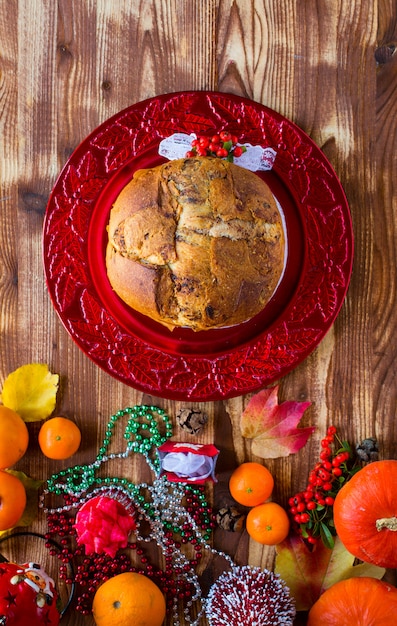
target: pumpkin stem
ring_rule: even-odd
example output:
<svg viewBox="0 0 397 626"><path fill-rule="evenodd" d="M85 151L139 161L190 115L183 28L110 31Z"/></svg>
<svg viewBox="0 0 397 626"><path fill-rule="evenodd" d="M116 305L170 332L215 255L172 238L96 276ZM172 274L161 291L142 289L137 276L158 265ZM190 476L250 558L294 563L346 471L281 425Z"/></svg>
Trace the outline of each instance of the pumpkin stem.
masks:
<svg viewBox="0 0 397 626"><path fill-rule="evenodd" d="M379 532L383 529L387 529L393 531L397 531L397 517L391 517L389 518L380 518L376 520L376 528Z"/></svg>

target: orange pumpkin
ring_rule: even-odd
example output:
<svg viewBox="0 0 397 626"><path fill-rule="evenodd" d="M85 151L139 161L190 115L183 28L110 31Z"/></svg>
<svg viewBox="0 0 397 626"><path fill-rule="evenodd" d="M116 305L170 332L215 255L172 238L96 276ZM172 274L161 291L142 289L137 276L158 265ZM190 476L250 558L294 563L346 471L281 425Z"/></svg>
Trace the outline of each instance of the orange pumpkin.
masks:
<svg viewBox="0 0 397 626"><path fill-rule="evenodd" d="M337 534L348 551L361 560L386 568L397 568L397 460L386 460L371 463L365 466L346 483L337 494L334 504L334 521Z"/></svg>
<svg viewBox="0 0 397 626"><path fill-rule="evenodd" d="M307 626L390 626L394 624L397 613L397 589L386 583L370 577L360 577L343 580L333 585L323 593L310 610L308 618Z"/></svg>

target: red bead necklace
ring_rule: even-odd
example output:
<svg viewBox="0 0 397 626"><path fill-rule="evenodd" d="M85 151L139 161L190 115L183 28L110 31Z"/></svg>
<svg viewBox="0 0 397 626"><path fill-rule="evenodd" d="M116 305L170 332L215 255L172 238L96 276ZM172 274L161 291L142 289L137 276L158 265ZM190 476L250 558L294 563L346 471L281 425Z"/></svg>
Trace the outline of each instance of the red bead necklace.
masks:
<svg viewBox="0 0 397 626"><path fill-rule="evenodd" d="M158 475L159 466L155 451L172 433L170 421L163 410L152 406L126 408L112 416L106 430L106 436L95 462L89 465L70 468L50 477L41 498L41 506L46 510L48 527L46 535L49 551L60 559L60 576L67 584L76 583L76 610L85 615L90 614L94 595L99 585L107 579L125 571L139 571L151 578L162 590L166 598L168 610L174 614L174 623L179 624L179 603L183 604L187 623L198 624L203 609L199 610L199 617L193 622L190 613L194 604L201 599L201 590L196 569L206 549L216 553L208 543L215 523L213 514L208 505L203 486L169 482L166 477ZM111 556L105 553L87 553L86 546L79 541L76 518L83 505L97 497L109 497L133 510L136 521L135 538L127 542L124 548ZM133 451L144 455L149 466L157 474L152 484L143 483L138 485L124 478L100 477L100 470L106 462L114 458L127 458ZM121 418L127 416L128 420L124 435L127 442L127 450L117 454L109 454L110 441ZM61 498L60 506L50 507L47 501ZM55 550L52 545L55 540L61 545L61 551ZM73 577L69 566L73 562ZM232 563L230 557L222 556Z"/></svg>

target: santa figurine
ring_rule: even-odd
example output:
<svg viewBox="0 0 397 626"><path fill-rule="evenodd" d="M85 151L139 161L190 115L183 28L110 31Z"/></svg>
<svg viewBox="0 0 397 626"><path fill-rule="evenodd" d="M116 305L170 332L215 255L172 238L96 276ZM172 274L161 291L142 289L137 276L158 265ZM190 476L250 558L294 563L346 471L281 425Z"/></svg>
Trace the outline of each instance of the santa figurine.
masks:
<svg viewBox="0 0 397 626"><path fill-rule="evenodd" d="M1 562L0 567L0 626L20 626L29 624L29 626L58 626L60 619L60 613L58 609L58 596L53 579L47 574L39 564L31 562L20 565L9 562Z"/></svg>

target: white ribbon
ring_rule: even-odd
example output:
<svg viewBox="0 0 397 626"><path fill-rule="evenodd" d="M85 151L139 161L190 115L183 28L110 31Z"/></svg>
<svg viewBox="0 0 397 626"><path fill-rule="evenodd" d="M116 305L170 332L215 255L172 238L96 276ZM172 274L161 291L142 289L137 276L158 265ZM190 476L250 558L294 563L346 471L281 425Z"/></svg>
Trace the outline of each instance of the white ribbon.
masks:
<svg viewBox="0 0 397 626"><path fill-rule="evenodd" d="M200 480L207 478L211 475L214 467L214 463L213 458L203 455L194 454L190 452L186 453L178 452L170 452L163 457L162 466L163 470L172 472L180 478L186 478Z"/></svg>
<svg viewBox="0 0 397 626"><path fill-rule="evenodd" d="M233 163L251 171L264 171L272 169L277 153L273 148L268 147L264 148L258 145L254 146L248 143L243 145L248 149L239 157L235 157ZM191 141L197 137L194 133L189 135L182 133L174 133L174 134L162 140L159 145L159 154L164 157L170 160L180 159L185 157L187 151L191 150Z"/></svg>

